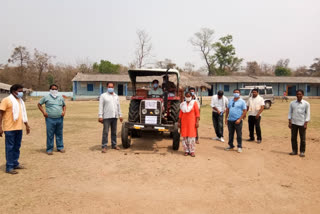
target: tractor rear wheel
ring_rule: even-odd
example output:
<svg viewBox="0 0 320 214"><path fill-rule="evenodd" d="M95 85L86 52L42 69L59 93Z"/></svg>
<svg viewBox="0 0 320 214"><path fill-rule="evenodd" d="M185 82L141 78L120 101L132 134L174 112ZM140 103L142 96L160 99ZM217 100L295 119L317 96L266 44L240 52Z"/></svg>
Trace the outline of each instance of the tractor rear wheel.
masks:
<svg viewBox="0 0 320 214"><path fill-rule="evenodd" d="M131 136L129 134L129 130L126 126L125 128L125 123L123 123L122 126L121 134L122 144L123 148L129 148L131 145Z"/></svg>
<svg viewBox="0 0 320 214"><path fill-rule="evenodd" d="M180 134L177 129L176 131L172 132L173 138L173 142L172 146L173 150L177 150L179 149L180 141Z"/></svg>
<svg viewBox="0 0 320 214"><path fill-rule="evenodd" d="M131 100L130 103L128 116L129 122L139 122L140 120L139 116L140 100Z"/></svg>

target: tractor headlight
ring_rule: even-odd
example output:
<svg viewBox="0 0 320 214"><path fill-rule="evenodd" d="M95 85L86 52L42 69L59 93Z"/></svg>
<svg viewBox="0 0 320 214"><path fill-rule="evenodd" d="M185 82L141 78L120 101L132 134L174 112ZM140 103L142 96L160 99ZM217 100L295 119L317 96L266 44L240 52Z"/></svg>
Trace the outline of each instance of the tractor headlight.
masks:
<svg viewBox="0 0 320 214"><path fill-rule="evenodd" d="M147 110L145 109L143 109L142 112L142 114L147 114Z"/></svg>
<svg viewBox="0 0 320 214"><path fill-rule="evenodd" d="M157 116L160 112L159 109L155 109L155 113Z"/></svg>

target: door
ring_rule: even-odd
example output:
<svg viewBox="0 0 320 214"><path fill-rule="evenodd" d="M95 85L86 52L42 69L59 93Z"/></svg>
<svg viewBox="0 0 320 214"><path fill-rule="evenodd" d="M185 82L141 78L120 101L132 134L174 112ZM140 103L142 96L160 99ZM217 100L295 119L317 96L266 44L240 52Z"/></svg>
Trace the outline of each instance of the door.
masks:
<svg viewBox="0 0 320 214"><path fill-rule="evenodd" d="M123 96L123 84L118 84L118 94L119 96Z"/></svg>
<svg viewBox="0 0 320 214"><path fill-rule="evenodd" d="M296 94L296 86L288 86L288 94L286 95L291 96L295 96Z"/></svg>

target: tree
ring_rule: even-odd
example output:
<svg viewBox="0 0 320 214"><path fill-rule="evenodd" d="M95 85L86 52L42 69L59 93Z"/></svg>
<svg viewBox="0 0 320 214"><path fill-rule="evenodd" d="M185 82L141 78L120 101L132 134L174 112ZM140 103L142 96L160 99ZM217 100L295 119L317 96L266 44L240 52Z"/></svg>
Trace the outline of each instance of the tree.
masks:
<svg viewBox="0 0 320 214"><path fill-rule="evenodd" d="M307 68L306 66L300 66L302 67L298 67L293 73L294 76L310 76L310 72Z"/></svg>
<svg viewBox="0 0 320 214"><path fill-rule="evenodd" d="M24 74L26 71L30 58L30 54L26 47L20 46L16 47L15 47L9 59L8 58L8 63L13 63L11 64L17 63L18 65L17 69L21 76L19 77L22 79L21 83L24 84Z"/></svg>
<svg viewBox="0 0 320 214"><path fill-rule="evenodd" d="M291 70L288 68L279 66L277 67L276 67L275 71L275 75L278 76L291 76Z"/></svg>
<svg viewBox="0 0 320 214"><path fill-rule="evenodd" d="M212 42L213 38L214 30L207 28L202 28L201 27L200 32L195 33L193 38L190 39L190 43L200 51L204 60L205 61L208 72L208 75L215 75L214 63L215 63L214 59L210 56L212 56L213 47L212 46Z"/></svg>
<svg viewBox="0 0 320 214"><path fill-rule="evenodd" d="M111 63L110 61L104 60L100 60L100 64L99 65L96 61L93 65L93 68L94 70L99 72L100 73L105 73L114 74L119 73L120 65Z"/></svg>
<svg viewBox="0 0 320 214"><path fill-rule="evenodd" d="M190 73L194 72L195 66L195 65L190 62L186 62L183 70Z"/></svg>
<svg viewBox="0 0 320 214"><path fill-rule="evenodd" d="M233 39L231 35L228 35L220 38L219 41L213 44L213 48L214 48L216 52L214 56L214 62L215 60L218 65L217 72L218 75L225 75L229 72L233 72L239 69L241 63L243 59L239 58L235 56L235 48L232 44Z"/></svg>
<svg viewBox="0 0 320 214"><path fill-rule="evenodd" d="M34 49L34 55L32 60L32 64L34 68L35 68L38 73L38 88L41 88L41 82L43 73L48 71L48 70L50 63L51 58L53 58L54 57L47 54L48 53L41 52L36 49Z"/></svg>
<svg viewBox="0 0 320 214"><path fill-rule="evenodd" d="M262 71L259 65L256 61L251 61L253 62L247 62L246 71L247 74L250 75L257 75L261 74Z"/></svg>
<svg viewBox="0 0 320 214"><path fill-rule="evenodd" d="M278 62L276 63L276 67L281 67L288 68L288 67L290 60L291 59L282 59L278 60Z"/></svg>
<svg viewBox="0 0 320 214"><path fill-rule="evenodd" d="M147 59L151 57L152 45L151 41L151 37L149 36L145 30L137 30L138 41L137 44L135 55L135 62L133 63L137 68L141 68L147 65Z"/></svg>
<svg viewBox="0 0 320 214"><path fill-rule="evenodd" d="M313 76L320 76L320 58L315 58L314 60L315 62L310 66L310 70Z"/></svg>
<svg viewBox="0 0 320 214"><path fill-rule="evenodd" d="M156 62L156 67L159 68L165 69L172 68L176 68L176 64L171 61L173 60L167 59L163 60L165 61L160 61Z"/></svg>

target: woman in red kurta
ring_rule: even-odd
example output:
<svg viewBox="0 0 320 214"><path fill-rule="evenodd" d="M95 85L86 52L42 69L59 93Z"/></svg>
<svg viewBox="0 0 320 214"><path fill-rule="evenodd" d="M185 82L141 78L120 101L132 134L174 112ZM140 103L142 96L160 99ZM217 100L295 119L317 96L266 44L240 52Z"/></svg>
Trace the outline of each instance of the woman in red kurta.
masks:
<svg viewBox="0 0 320 214"><path fill-rule="evenodd" d="M182 142L186 156L190 154L193 157L195 157L195 144L197 133L197 129L199 126L199 120L200 116L199 109L198 105L196 101L192 99L190 92L186 92L185 95L186 99L187 100L180 104L180 109L179 120L178 125L180 129L180 134L182 137Z"/></svg>

